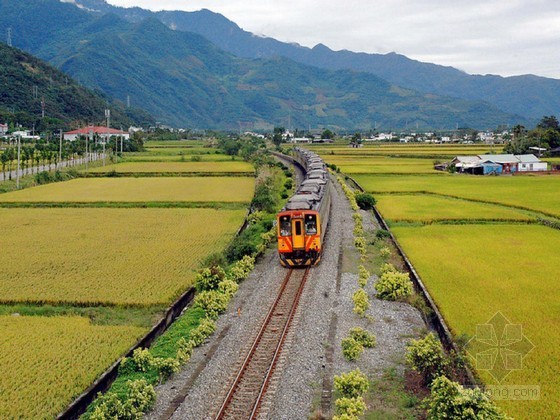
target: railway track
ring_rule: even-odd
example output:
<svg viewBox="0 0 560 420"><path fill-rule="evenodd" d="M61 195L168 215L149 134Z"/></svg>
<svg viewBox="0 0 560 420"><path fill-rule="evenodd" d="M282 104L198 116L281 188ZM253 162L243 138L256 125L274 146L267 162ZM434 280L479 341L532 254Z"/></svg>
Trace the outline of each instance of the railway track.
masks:
<svg viewBox="0 0 560 420"><path fill-rule="evenodd" d="M260 330L235 379L232 383L225 399L217 415L215 420L228 419L251 419L256 418L284 343L297 307L309 273L309 268L297 270L290 269L285 276L278 295L270 309Z"/></svg>

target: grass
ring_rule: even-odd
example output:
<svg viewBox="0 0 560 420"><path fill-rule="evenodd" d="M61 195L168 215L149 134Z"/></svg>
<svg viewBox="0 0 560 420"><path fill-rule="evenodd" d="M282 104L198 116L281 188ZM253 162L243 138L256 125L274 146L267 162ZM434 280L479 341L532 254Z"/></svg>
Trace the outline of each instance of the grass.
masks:
<svg viewBox="0 0 560 420"><path fill-rule="evenodd" d="M95 208L75 209L0 209L0 245L5 263L0 266L0 303L22 303L71 304L79 306L102 305L146 306L167 304L190 286L194 276L194 271L205 256L226 246L246 215L244 210L184 209L99 209Z"/></svg>
<svg viewBox="0 0 560 420"><path fill-rule="evenodd" d="M130 326L93 326L87 318L75 317L50 317L0 316L0 328L2 335L0 342L0 399L0 418L53 418L100 375L108 366L125 352L139 337L145 333L147 329Z"/></svg>
<svg viewBox="0 0 560 420"><path fill-rule="evenodd" d="M444 197L421 194L385 195L377 194L377 207L385 219L392 221L406 221L430 223L440 221L487 220L506 220L527 221L536 219L526 212L502 206L468 201Z"/></svg>
<svg viewBox="0 0 560 420"><path fill-rule="evenodd" d="M88 172L95 173L106 173L114 171L117 173L202 173L206 172L215 173L254 173L254 168L251 164L241 161L231 161L214 162L208 161L194 162L186 160L183 162L126 162L114 165L108 165L104 167L93 168Z"/></svg>
<svg viewBox="0 0 560 420"><path fill-rule="evenodd" d="M524 369L513 371L502 383L506 385L541 385L541 399L537 401L499 401L500 405L512 416L522 418L556 417L560 416L560 409L557 403L560 378L557 374L560 366L560 305L557 298L560 269L555 262L560 244L560 232L541 226L503 225L431 225L420 227L394 227L393 231L415 266L455 335L466 334L472 336L476 334L477 325L484 324L498 312L502 312L513 324L521 324L525 336L534 344L535 348L524 360ZM490 384L495 383L486 371L478 371L484 381Z"/></svg>
<svg viewBox="0 0 560 420"><path fill-rule="evenodd" d="M209 201L230 202L248 202L252 199L255 179L248 177L175 177L165 178L82 178L60 183L54 183L0 195L0 203L17 202L34 202L38 203L55 202L144 202L148 201L155 202L205 202Z"/></svg>
<svg viewBox="0 0 560 420"><path fill-rule="evenodd" d="M560 216L560 195L557 188L560 184L560 176L556 175L534 176L505 176L493 177L458 175L439 176L419 175L406 175L402 176L384 175L356 175L355 178L365 190L374 193L407 192L428 192L479 201L483 201L532 210L553 216Z"/></svg>

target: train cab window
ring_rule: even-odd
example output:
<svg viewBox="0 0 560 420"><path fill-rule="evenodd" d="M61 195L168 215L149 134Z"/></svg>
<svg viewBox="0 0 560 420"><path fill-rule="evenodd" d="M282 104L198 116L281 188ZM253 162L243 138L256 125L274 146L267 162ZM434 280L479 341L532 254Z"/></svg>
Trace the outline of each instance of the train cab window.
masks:
<svg viewBox="0 0 560 420"><path fill-rule="evenodd" d="M290 217L286 216L282 216L280 222L280 235L283 236L291 236L291 222Z"/></svg>
<svg viewBox="0 0 560 420"><path fill-rule="evenodd" d="M295 224L295 235L298 236L302 235L302 226L301 221L297 220Z"/></svg>
<svg viewBox="0 0 560 420"><path fill-rule="evenodd" d="M310 235L314 235L317 234L317 219L315 215L306 215L305 218L305 228L306 234Z"/></svg>

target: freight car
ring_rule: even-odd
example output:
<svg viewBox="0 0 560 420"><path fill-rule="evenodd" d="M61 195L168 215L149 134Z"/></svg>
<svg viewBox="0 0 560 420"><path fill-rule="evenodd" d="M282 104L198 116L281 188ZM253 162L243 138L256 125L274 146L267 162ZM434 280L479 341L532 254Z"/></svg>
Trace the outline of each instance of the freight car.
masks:
<svg viewBox="0 0 560 420"><path fill-rule="evenodd" d="M317 154L297 147L294 152L294 160L305 170L305 180L301 183L296 192L288 201L285 207L278 213L277 218L278 251L281 265L291 267L317 265L320 261L331 208L330 185L329 175L325 163Z"/></svg>

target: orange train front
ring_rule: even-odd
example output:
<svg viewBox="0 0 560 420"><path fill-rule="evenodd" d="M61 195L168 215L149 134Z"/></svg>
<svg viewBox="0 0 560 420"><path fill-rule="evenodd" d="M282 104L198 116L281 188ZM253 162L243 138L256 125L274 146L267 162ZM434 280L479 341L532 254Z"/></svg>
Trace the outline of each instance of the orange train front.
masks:
<svg viewBox="0 0 560 420"><path fill-rule="evenodd" d="M281 265L291 267L317 265L320 261L330 213L330 185L328 173L323 161L314 153L301 149L296 149L294 160L306 171L306 178L299 187L295 195L290 198L286 205L277 216L278 249Z"/></svg>

